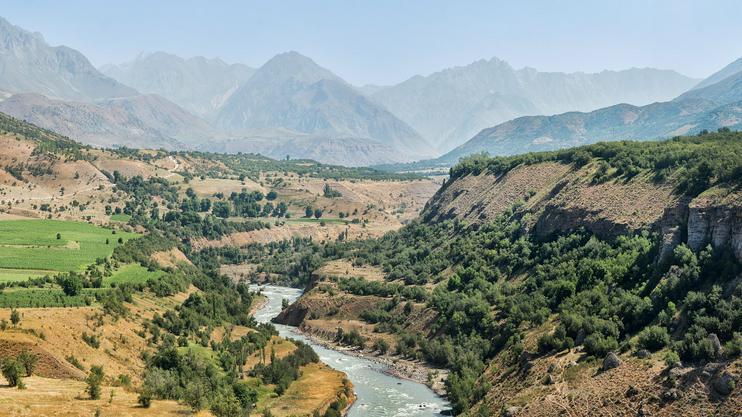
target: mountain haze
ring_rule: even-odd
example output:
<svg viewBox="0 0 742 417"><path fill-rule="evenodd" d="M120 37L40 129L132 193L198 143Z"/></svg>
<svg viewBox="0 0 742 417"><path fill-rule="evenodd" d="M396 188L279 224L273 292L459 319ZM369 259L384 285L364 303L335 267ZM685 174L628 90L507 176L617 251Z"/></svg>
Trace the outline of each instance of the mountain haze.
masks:
<svg viewBox="0 0 742 417"><path fill-rule="evenodd" d="M275 129L274 140L295 139L299 136L311 136L316 138L333 139L336 146L343 146L342 138L364 139L395 150L397 160L409 160L431 155L428 144L412 128L385 109L359 93L356 89L328 70L321 67L310 59L295 52L288 52L276 56L265 64L229 98L217 115L215 122L218 128L249 138L257 131L266 132ZM298 157L304 157L309 148L299 148L294 150ZM376 160L388 160L385 156Z"/></svg>
<svg viewBox="0 0 742 417"><path fill-rule="evenodd" d="M17 94L0 102L0 111L18 118L92 145L108 147L120 145L142 148L184 149L191 147L188 143L198 143L211 136L210 127L206 122L191 114L176 105L157 95L145 95L99 100L94 103L51 99L38 94Z"/></svg>
<svg viewBox="0 0 742 417"><path fill-rule="evenodd" d="M101 68L103 72L111 77L144 93L158 94L176 103L186 109L202 117L211 117L238 87L251 77L255 70L243 64L228 64L218 58L208 59L203 57L183 58L163 52L157 52L147 55L141 55L129 62L118 65L108 65Z"/></svg>
<svg viewBox="0 0 742 417"><path fill-rule="evenodd" d="M0 90L12 93L36 93L59 99L90 101L95 99L121 97L134 95L138 92L102 74L79 52L65 46L52 47L47 44L41 34L30 32L11 24L0 16Z"/></svg>
<svg viewBox="0 0 742 417"><path fill-rule="evenodd" d="M636 139L655 139L696 133L702 130L715 130L719 128L742 129L742 71L708 86L691 90L670 101L655 103L643 106L620 104L588 112L570 112L552 116L528 116L515 119L483 130L467 142L441 157L436 161L448 164L456 162L461 157L480 152L487 152L493 155L510 155L527 152L558 149L601 141Z"/></svg>
<svg viewBox="0 0 742 417"><path fill-rule="evenodd" d="M731 63L715 73L710 76L706 78L694 87L693 89L698 89L709 86L725 79L742 71L742 56L740 58Z"/></svg>
<svg viewBox="0 0 742 417"><path fill-rule="evenodd" d="M531 68L516 70L504 61L494 58L490 60L480 60L466 66L450 68L427 76L416 76L395 86L383 88L363 89L372 92L372 97L419 132L442 152L460 144L484 128L524 115L553 114L568 111L587 111L619 103L628 103L639 105L671 99L691 87L696 81L675 72L648 68L619 71L605 71L593 74L575 73L540 72Z"/></svg>

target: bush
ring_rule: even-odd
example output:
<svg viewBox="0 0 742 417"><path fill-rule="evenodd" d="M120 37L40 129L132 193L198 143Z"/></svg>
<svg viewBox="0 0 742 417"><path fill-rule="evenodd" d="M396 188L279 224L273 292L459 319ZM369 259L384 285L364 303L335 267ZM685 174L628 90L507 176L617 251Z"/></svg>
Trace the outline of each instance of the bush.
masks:
<svg viewBox="0 0 742 417"><path fill-rule="evenodd" d="M21 319L20 313L15 309L11 309L11 312L10 319L13 326L17 326L20 323Z"/></svg>
<svg viewBox="0 0 742 417"><path fill-rule="evenodd" d="M669 367L672 367L680 363L680 358L678 354L674 351L670 350L665 354L664 359L665 364Z"/></svg>
<svg viewBox="0 0 742 417"><path fill-rule="evenodd" d="M89 374L85 380L86 384L87 384L86 391L89 395L91 399L95 400L100 399L101 391L101 386L103 379L105 375L102 366L92 366Z"/></svg>
<svg viewBox="0 0 742 417"><path fill-rule="evenodd" d="M97 335L93 334L88 336L87 332L83 332L81 337L85 343L94 348L97 349L100 347L100 341Z"/></svg>
<svg viewBox="0 0 742 417"><path fill-rule="evenodd" d="M666 328L659 326L648 326L638 334L638 345L641 347L651 351L656 351L661 349L668 345L670 341L670 338Z"/></svg>
<svg viewBox="0 0 742 417"><path fill-rule="evenodd" d="M34 371L38 358L35 354L30 353L25 349L17 358L18 362L22 365L25 371L25 376L30 377Z"/></svg>
<svg viewBox="0 0 742 417"><path fill-rule="evenodd" d="M20 387L22 383L22 377L25 372L22 364L18 360L11 358L6 358L2 364L2 373L6 380L7 380L10 387Z"/></svg>
<svg viewBox="0 0 742 417"><path fill-rule="evenodd" d="M618 350L619 345L616 339L610 336L606 337L600 333L595 333L586 337L584 344L586 352L598 357L602 357L606 355L610 352Z"/></svg>
<svg viewBox="0 0 742 417"><path fill-rule="evenodd" d="M378 351L379 353L383 355L387 353L389 349L389 344L386 340L382 339L377 339L374 343L374 350Z"/></svg>
<svg viewBox="0 0 742 417"><path fill-rule="evenodd" d="M145 392L140 393L138 397L138 403L144 408L148 408L151 406L152 398L151 394L145 391Z"/></svg>

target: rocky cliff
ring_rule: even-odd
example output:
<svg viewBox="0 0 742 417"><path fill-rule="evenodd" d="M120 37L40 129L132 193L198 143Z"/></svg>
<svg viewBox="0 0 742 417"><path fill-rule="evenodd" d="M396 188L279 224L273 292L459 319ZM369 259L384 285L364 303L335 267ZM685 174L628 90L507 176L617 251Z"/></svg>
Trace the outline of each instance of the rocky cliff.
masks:
<svg viewBox="0 0 742 417"><path fill-rule="evenodd" d="M597 184L593 179L597 164L591 163L579 168L560 162L546 162L537 164L519 166L502 175L494 175L486 172L476 175L470 174L450 181L428 202L422 217L432 222L455 218L474 224L487 222L515 205L528 218L527 227L539 236L543 237L584 228L603 238L611 238L622 234L647 230L661 234L662 242L659 259L665 259L679 243L686 242L695 252L709 244L732 249L738 259L742 260L742 193L739 189L713 188L694 198L678 195L670 182L656 182L648 175L639 175L629 180L617 179Z"/></svg>

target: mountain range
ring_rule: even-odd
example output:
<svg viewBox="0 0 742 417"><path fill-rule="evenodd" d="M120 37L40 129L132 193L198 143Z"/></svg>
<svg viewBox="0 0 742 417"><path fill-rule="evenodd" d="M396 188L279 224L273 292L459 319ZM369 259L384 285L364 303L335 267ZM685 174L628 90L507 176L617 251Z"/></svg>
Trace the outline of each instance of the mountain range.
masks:
<svg viewBox="0 0 742 417"><path fill-rule="evenodd" d="M356 87L297 52L280 53L258 68L201 57L185 59L163 52L141 55L126 63L95 68L82 53L65 46L49 46L40 34L29 32L0 18L0 111L98 146L129 146L233 152L254 152L277 158L312 158L323 162L355 166L406 162L434 157L444 151L454 149L434 162L448 164L467 154L484 151L494 154L509 154L532 150L552 149L604 139L653 138L739 124L739 79L733 77L742 69L742 58L700 83L675 72L648 68L601 72L596 74L541 72L531 68L515 69L497 57L423 76L415 76L397 85Z"/></svg>
<svg viewBox="0 0 742 417"><path fill-rule="evenodd" d="M532 68L514 69L505 61L494 58L490 60L481 60L466 66L447 69L427 76L416 76L395 86L367 89L373 98L416 129L440 151L447 151L461 144L483 129L520 116L557 114L567 111L588 111L618 103L641 105L670 99L688 90L698 81L672 71L647 68L634 68L622 71L605 71L593 74L579 73L540 72Z"/></svg>
<svg viewBox="0 0 742 417"><path fill-rule="evenodd" d="M136 95L136 90L102 74L90 63L84 55L73 49L63 46L52 47L47 44L41 34L28 32L0 17L0 90L10 93L32 92L59 99L88 101L103 98L109 98Z"/></svg>
<svg viewBox="0 0 742 417"><path fill-rule="evenodd" d="M100 68L101 72L144 93L157 94L170 100L198 116L208 119L214 116L216 111L221 107L231 94L253 75L255 69L242 64L228 64L218 58L212 59L197 57L186 59L163 52L156 52L151 54L141 55L129 62L118 65L105 65Z"/></svg>
<svg viewBox="0 0 742 417"><path fill-rule="evenodd" d="M521 117L483 130L467 142L432 162L431 165L448 165L467 155L484 152L494 155L509 155L534 151L551 150L609 140L637 140L656 139L696 133L703 130L714 130L719 128L742 129L742 69L739 64L742 60L738 60L700 83L701 87L692 89L669 101L640 106L619 104L588 112L570 112L552 116L533 116ZM718 74L729 75L720 80Z"/></svg>

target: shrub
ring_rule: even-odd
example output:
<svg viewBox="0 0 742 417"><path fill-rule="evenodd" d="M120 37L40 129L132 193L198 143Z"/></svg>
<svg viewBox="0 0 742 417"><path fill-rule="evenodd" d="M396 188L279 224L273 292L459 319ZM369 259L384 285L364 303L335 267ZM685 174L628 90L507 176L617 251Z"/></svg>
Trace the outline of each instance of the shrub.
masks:
<svg viewBox="0 0 742 417"><path fill-rule="evenodd" d="M389 349L389 344L386 340L382 339L377 339L374 343L374 350L378 351L379 353L383 355L387 353Z"/></svg>
<svg viewBox="0 0 742 417"><path fill-rule="evenodd" d="M11 312L10 319L13 326L17 326L20 323L21 319L20 313L15 309L11 309Z"/></svg>
<svg viewBox="0 0 742 417"><path fill-rule="evenodd" d="M93 334L88 336L87 332L83 332L81 337L85 343L94 348L97 349L100 347L100 341L97 335Z"/></svg>
<svg viewBox="0 0 742 417"><path fill-rule="evenodd" d="M95 400L100 399L101 391L101 386L103 379L105 375L102 366L92 366L89 374L85 380L86 384L87 384L86 391L89 395L91 399Z"/></svg>
<svg viewBox="0 0 742 417"><path fill-rule="evenodd" d="M6 358L2 364L2 373L6 380L7 380L10 387L20 387L22 383L22 377L25 371L22 364L18 360L11 358Z"/></svg>
<svg viewBox="0 0 742 417"><path fill-rule="evenodd" d="M151 394L145 391L145 392L140 393L138 397L138 403L144 408L148 408L151 406L152 396Z"/></svg>
<svg viewBox="0 0 742 417"><path fill-rule="evenodd" d="M674 351L670 350L665 354L664 359L665 364L669 367L672 367L680 363L680 358L678 354Z"/></svg>
<svg viewBox="0 0 742 417"><path fill-rule="evenodd" d="M601 358L610 352L618 349L619 345L616 339L610 336L606 337L600 333L595 333L586 337L584 344L586 352Z"/></svg>
<svg viewBox="0 0 742 417"><path fill-rule="evenodd" d="M30 353L25 349L17 358L17 360L23 367L25 371L25 376L30 377L34 371L38 358L35 354Z"/></svg>
<svg viewBox="0 0 742 417"><path fill-rule="evenodd" d="M666 328L659 326L648 326L638 334L638 345L641 347L651 351L656 351L661 349L668 345L670 341L670 338Z"/></svg>

